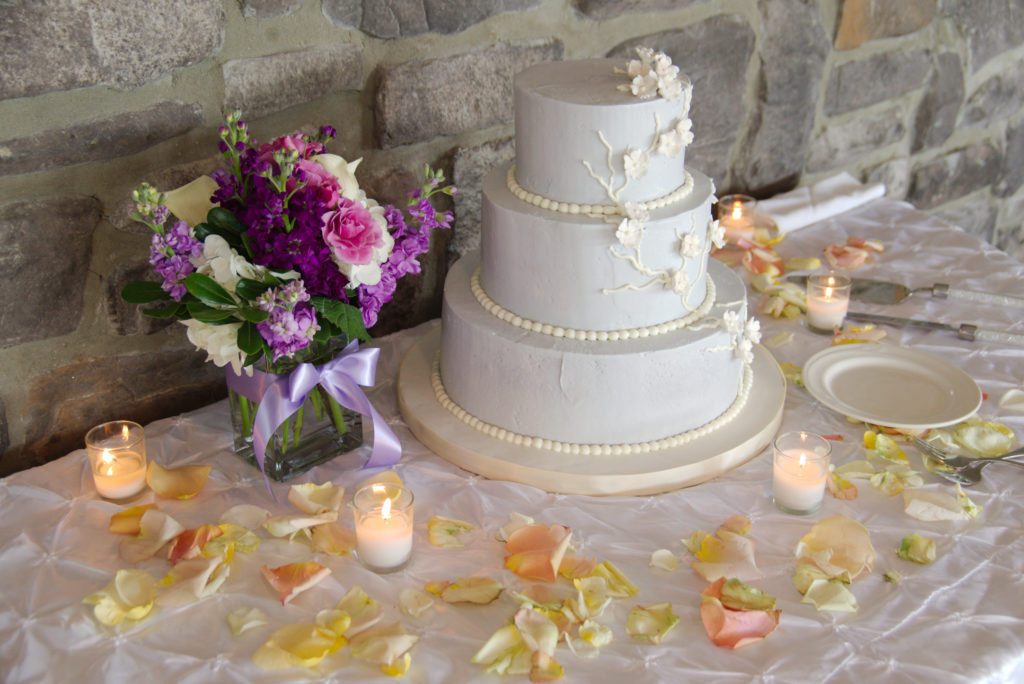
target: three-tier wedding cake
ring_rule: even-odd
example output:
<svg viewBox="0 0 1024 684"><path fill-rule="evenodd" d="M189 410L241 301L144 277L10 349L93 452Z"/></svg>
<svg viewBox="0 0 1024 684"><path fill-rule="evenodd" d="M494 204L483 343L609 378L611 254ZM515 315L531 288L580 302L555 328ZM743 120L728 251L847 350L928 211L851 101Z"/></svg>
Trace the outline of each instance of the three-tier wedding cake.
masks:
<svg viewBox="0 0 1024 684"><path fill-rule="evenodd" d="M481 250L456 262L446 280L439 354L429 340L418 346L403 365L399 401L416 435L443 456L484 475L527 481L552 490L594 493L657 491L705 479L749 457L755 441L759 450L778 424L782 403L768 411L748 407L754 385L779 385L778 372L768 354L755 346L759 340L758 321L747 318L744 284L732 271L708 257L713 246L722 244L723 232L711 215L715 187L708 177L684 165L686 147L692 140L689 112L693 87L665 55L641 48L629 63L606 59L542 63L515 76L515 162L492 170L483 182ZM742 440L714 437L745 414ZM755 350L767 357L766 372L755 373Z"/></svg>

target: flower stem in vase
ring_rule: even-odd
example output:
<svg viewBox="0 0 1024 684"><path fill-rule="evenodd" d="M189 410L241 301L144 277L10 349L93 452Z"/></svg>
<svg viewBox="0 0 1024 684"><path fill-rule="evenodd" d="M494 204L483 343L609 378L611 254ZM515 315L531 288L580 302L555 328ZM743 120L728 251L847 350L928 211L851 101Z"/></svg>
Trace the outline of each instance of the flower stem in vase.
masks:
<svg viewBox="0 0 1024 684"><path fill-rule="evenodd" d="M324 408L319 389L315 388L309 395L309 398L312 405L315 416L318 421L324 419Z"/></svg>
<svg viewBox="0 0 1024 684"><path fill-rule="evenodd" d="M251 436L254 416L253 418L250 402L245 396L237 395L243 426L243 437L247 438Z"/></svg>
<svg viewBox="0 0 1024 684"><path fill-rule="evenodd" d="M280 429L281 445L281 453L286 453L289 446L289 435L292 422L289 416L282 424Z"/></svg>
<svg viewBox="0 0 1024 684"><path fill-rule="evenodd" d="M346 434L348 428L340 405L329 395L325 394L324 398L328 405L332 417L332 421L339 436Z"/></svg>
<svg viewBox="0 0 1024 684"><path fill-rule="evenodd" d="M293 444L298 445L300 441L304 418L305 404L302 404L295 415L293 433Z"/></svg>

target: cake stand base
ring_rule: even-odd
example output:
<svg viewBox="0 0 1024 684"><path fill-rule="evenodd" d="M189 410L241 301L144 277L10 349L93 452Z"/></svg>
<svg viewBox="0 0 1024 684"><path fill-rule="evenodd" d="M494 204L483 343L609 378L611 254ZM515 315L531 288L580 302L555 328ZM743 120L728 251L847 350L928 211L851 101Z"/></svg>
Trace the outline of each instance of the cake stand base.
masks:
<svg viewBox="0 0 1024 684"><path fill-rule="evenodd" d="M437 328L419 339L403 359L398 380L399 409L411 430L422 443L443 458L460 467L488 478L518 482L556 493L594 495L646 495L674 490L707 481L741 465L757 455L771 442L781 422L785 398L786 383L779 367L769 352L761 346L755 346L751 392L741 412L725 426L684 445L651 453L620 456L569 455L548 450L520 446L490 437L462 422L438 402L431 384L432 367L439 350L441 331Z"/></svg>

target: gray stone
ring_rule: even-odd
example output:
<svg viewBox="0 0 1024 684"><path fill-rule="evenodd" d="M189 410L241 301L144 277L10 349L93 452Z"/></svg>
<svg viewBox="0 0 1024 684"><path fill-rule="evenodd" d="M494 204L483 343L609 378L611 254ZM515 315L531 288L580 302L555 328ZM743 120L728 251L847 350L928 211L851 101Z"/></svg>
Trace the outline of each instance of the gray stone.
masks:
<svg viewBox="0 0 1024 684"><path fill-rule="evenodd" d="M455 226L449 249L452 257L461 257L478 248L480 244L481 198L483 177L493 168L514 158L515 151L513 138L505 138L469 148L459 148L455 151L453 166L453 182L459 191L454 200Z"/></svg>
<svg viewBox="0 0 1024 684"><path fill-rule="evenodd" d="M152 0L141 2L51 0L47 2L4 2L0 19L0 87L0 99L30 96L51 91L106 84L121 88L136 87L177 68L195 64L217 53L223 43L224 13L220 0Z"/></svg>
<svg viewBox="0 0 1024 684"><path fill-rule="evenodd" d="M628 13L660 11L679 9L695 4L701 0L576 0L578 11L590 18L599 20L614 17Z"/></svg>
<svg viewBox="0 0 1024 684"><path fill-rule="evenodd" d="M981 83L970 96L964 108L963 124L985 126L1008 117L1024 109L1024 62L1017 62Z"/></svg>
<svg viewBox="0 0 1024 684"><path fill-rule="evenodd" d="M964 201L958 202L953 205L947 205L931 211L931 213L966 231L983 239L987 242L992 243L998 208L987 192L980 192Z"/></svg>
<svg viewBox="0 0 1024 684"><path fill-rule="evenodd" d="M811 144L807 170L813 172L846 166L865 155L902 140L906 131L904 124L904 112L902 106L894 105L879 111L848 118L841 123L827 122L824 128L816 135Z"/></svg>
<svg viewBox="0 0 1024 684"><path fill-rule="evenodd" d="M968 45L971 56L971 71L975 72L995 56L1024 43L1024 0L944 0L943 8L945 13L951 16Z"/></svg>
<svg viewBox="0 0 1024 684"><path fill-rule="evenodd" d="M842 0L840 20L835 42L836 50L851 50L870 40L906 35L917 31L930 24L935 14L937 0L901 0L897 3L890 0Z"/></svg>
<svg viewBox="0 0 1024 684"><path fill-rule="evenodd" d="M859 61L849 62L833 68L826 95L825 110L827 114L836 114L860 108L904 94L919 88L923 85L929 70L931 61L926 50L922 49L898 50L877 54Z"/></svg>
<svg viewBox="0 0 1024 684"><path fill-rule="evenodd" d="M513 75L526 67L538 62L561 58L562 44L557 40L528 45L512 45L501 43L471 52L444 58L412 62L383 68L375 108L378 141L384 148L421 141L444 135L456 135L467 131L510 122L513 116Z"/></svg>
<svg viewBox="0 0 1024 684"><path fill-rule="evenodd" d="M999 178L1002 162L1002 156L999 150L989 142L977 142L965 148L956 150L948 153L913 169L908 197L911 202L921 209L929 209L946 203L992 184Z"/></svg>
<svg viewBox="0 0 1024 684"><path fill-rule="evenodd" d="M1000 173L1000 177L994 188L996 196L1005 197L1012 195L1024 186L1024 118L1015 125L1007 128L1002 167ZM1024 222L1024 215L1020 218Z"/></svg>
<svg viewBox="0 0 1024 684"><path fill-rule="evenodd" d="M719 15L682 29L649 35L627 41L612 49L607 56L626 59L634 57L634 48L645 45L666 52L695 85L690 116L694 123L695 141L686 149L686 164L712 177L721 188L725 185L730 153L747 115L743 104L746 90L746 72L754 49L755 35L746 20L737 15Z"/></svg>
<svg viewBox="0 0 1024 684"><path fill-rule="evenodd" d="M911 146L911 152L917 152L927 147L938 146L947 140L955 129L958 114L964 95L964 76L960 58L957 54L950 52L939 55L935 61L935 67L929 78L924 95L921 99L915 116L914 135Z"/></svg>
<svg viewBox="0 0 1024 684"><path fill-rule="evenodd" d="M201 175L209 175L222 165L223 159L220 155L204 159L172 166L141 179L133 186L124 188L121 194L116 198L113 208L108 210L104 217L109 222L118 230L123 232L148 236L152 234L148 227L133 220L131 216L135 209L131 196L131 191L144 180L162 192L173 190L190 182Z"/></svg>
<svg viewBox="0 0 1024 684"><path fill-rule="evenodd" d="M430 32L445 34L457 33L492 16L503 13L524 10L537 6L541 0L387 0L324 0L322 8L325 15L334 24L359 28L364 32L377 38L394 38L412 36Z"/></svg>
<svg viewBox="0 0 1024 684"><path fill-rule="evenodd" d="M101 161L134 154L166 140L182 134L201 124L202 118L200 106L174 102L163 102L148 109L121 114L61 129L52 129L26 137L0 141L0 176L43 171L84 162Z"/></svg>
<svg viewBox="0 0 1024 684"><path fill-rule="evenodd" d="M0 257L0 348L71 333L78 327L83 307L83 293L90 260L93 233L100 217L100 205L95 199L86 197L61 197L13 203L0 207L0 244L5 245Z"/></svg>
<svg viewBox="0 0 1024 684"><path fill-rule="evenodd" d="M886 196L895 199L905 199L909 185L909 163L907 158L896 158L888 161L866 170L861 178L865 182L880 182L885 186Z"/></svg>
<svg viewBox="0 0 1024 684"><path fill-rule="evenodd" d="M306 0L238 0L244 17L251 18L264 19L273 18L290 15L299 9Z"/></svg>
<svg viewBox="0 0 1024 684"><path fill-rule="evenodd" d="M357 90L363 85L362 50L353 44L329 49L316 49L228 61L222 66L224 82L224 107L226 111L241 109L247 118L253 119L345 90Z"/></svg>
<svg viewBox="0 0 1024 684"><path fill-rule="evenodd" d="M7 451L10 445L9 431L8 424L4 402L0 398L0 460Z"/></svg>
<svg viewBox="0 0 1024 684"><path fill-rule="evenodd" d="M816 0L761 0L759 4L764 30L760 44L760 70L757 83L757 96L750 126L734 170L734 183L749 192L769 193L794 187L804 167L819 91L819 85L830 46L830 41L821 24Z"/></svg>
<svg viewBox="0 0 1024 684"><path fill-rule="evenodd" d="M90 427L113 417L133 420L142 424L197 408L226 396L223 370L204 361L206 354L195 349L93 357L79 357L31 381L23 410L26 432L25 445L15 457L0 464L0 471L8 472L38 465L82 446L85 433Z"/></svg>
<svg viewBox="0 0 1024 684"><path fill-rule="evenodd" d="M159 281L148 262L144 259L134 263L119 264L104 281L104 289L105 309L111 325L118 335L150 335L163 329L174 323L173 319L158 319L146 316L141 312L150 305L142 306L125 302L120 294L125 285L134 281Z"/></svg>

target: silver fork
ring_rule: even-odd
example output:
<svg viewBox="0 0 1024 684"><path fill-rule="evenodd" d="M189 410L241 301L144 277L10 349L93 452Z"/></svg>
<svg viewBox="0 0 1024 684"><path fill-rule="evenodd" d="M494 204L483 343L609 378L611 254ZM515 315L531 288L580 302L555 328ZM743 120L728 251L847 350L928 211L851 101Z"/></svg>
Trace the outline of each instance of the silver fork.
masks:
<svg viewBox="0 0 1024 684"><path fill-rule="evenodd" d="M1024 446L996 457L973 457L960 455L947 452L920 438L913 437L914 444L921 450L953 467L962 467L978 461L989 462L1004 461L1024 468L1024 463L1011 460L1005 460L1017 456L1024 455Z"/></svg>
<svg viewBox="0 0 1024 684"><path fill-rule="evenodd" d="M965 486L970 486L978 483L982 479L981 470L992 462L999 461L1023 467L1024 463L1011 460L1006 460L1013 456L1024 454L1024 448L1012 451L999 457L989 458L974 458L952 454L941 450L925 441L915 437L913 441L920 451L928 458L936 459L942 467L932 470L936 475Z"/></svg>

